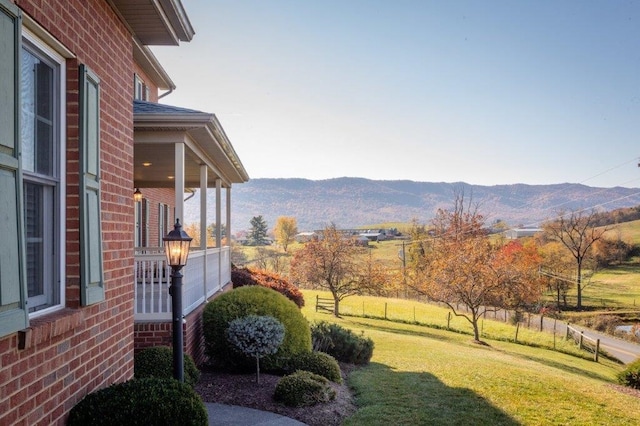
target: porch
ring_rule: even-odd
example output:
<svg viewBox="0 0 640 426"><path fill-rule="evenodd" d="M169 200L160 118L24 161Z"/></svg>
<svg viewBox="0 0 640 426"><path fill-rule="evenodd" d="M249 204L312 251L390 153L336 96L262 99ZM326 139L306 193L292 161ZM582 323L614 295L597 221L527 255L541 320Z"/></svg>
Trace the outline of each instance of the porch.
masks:
<svg viewBox="0 0 640 426"><path fill-rule="evenodd" d="M134 315L135 321L171 321L171 297L169 293L171 269L167 264L164 249L160 248L136 248L135 258ZM187 316L225 287L231 280L230 248L226 246L218 248L197 249L190 251L187 265L182 269L183 279L183 317Z"/></svg>

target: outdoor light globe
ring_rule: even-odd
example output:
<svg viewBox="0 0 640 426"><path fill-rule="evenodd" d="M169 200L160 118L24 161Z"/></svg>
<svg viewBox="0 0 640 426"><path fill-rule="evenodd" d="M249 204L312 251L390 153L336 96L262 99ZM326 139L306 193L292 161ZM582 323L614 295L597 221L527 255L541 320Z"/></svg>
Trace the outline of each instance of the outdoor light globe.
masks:
<svg viewBox="0 0 640 426"><path fill-rule="evenodd" d="M182 227L178 219L176 219L176 223L174 226L174 230L170 231L163 239L166 257L168 264L172 267L181 267L186 265L188 257L190 245L192 238L181 229Z"/></svg>

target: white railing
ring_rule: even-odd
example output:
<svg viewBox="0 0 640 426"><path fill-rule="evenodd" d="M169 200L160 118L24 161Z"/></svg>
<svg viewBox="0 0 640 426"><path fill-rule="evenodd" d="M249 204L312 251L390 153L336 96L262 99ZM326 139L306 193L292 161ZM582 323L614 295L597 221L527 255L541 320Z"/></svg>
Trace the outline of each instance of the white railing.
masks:
<svg viewBox="0 0 640 426"><path fill-rule="evenodd" d="M164 252L162 248L138 248L135 255L134 316L135 320L171 320L171 299L169 292L171 269L166 263ZM190 251L187 265L182 269L183 279L183 315L190 313L227 284L231 279L231 274L229 258L230 254L229 247L203 249Z"/></svg>

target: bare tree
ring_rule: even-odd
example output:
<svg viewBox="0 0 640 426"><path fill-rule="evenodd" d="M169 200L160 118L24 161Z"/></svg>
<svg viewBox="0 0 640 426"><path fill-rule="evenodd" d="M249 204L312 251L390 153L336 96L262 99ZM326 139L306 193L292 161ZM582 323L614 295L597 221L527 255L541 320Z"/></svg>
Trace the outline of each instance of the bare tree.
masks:
<svg viewBox="0 0 640 426"><path fill-rule="evenodd" d="M383 285L378 279L378 268L369 268L369 264L363 260L367 253L362 247L358 247L352 239L344 237L332 224L324 230L322 238L316 241L311 241L295 253L290 266L292 280L297 283L306 284L314 288L331 291L334 301L334 315L339 317L339 302L343 299L352 295L377 292L377 288Z"/></svg>
<svg viewBox="0 0 640 426"><path fill-rule="evenodd" d="M577 309L582 309L582 292L583 288L582 271L586 261L591 253L594 244L601 239L608 228L605 227L595 228L595 222L597 218L595 211L591 210L588 214L583 211L573 211L569 213L560 212L557 220L548 222L543 225L543 228L550 239L561 242L569 251L575 260L577 268L576 286L577 290Z"/></svg>

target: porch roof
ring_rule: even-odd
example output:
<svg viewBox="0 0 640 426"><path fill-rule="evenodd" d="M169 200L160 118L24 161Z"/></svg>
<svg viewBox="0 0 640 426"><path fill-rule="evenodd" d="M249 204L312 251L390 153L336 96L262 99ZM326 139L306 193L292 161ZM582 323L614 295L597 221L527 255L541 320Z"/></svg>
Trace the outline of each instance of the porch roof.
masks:
<svg viewBox="0 0 640 426"><path fill-rule="evenodd" d="M190 42L194 34L194 30L180 0L109 0L116 11L122 18L133 34L145 45L178 45L180 41Z"/></svg>
<svg viewBox="0 0 640 426"><path fill-rule="evenodd" d="M139 187L174 187L174 180L168 177L174 175L174 143L184 143L186 148L185 163L185 185L189 187L200 187L200 165L206 165L209 169L207 187L214 187L216 179L220 178L224 187L229 187L234 183L248 182L249 177L221 125L214 114L175 106L143 101L134 101L134 186Z"/></svg>

